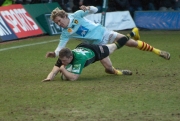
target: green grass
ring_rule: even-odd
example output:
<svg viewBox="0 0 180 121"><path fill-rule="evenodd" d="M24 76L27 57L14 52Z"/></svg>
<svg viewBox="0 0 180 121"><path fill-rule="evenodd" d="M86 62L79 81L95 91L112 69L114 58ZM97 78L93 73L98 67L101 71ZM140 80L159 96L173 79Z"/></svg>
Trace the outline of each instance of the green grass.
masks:
<svg viewBox="0 0 180 121"><path fill-rule="evenodd" d="M180 65L180 31L141 31L141 39L157 48L171 52L171 58L169 61L165 60L150 52L145 52L134 48L124 47L110 56L114 66L123 69L128 69L133 72L133 76L115 76L106 74L101 64L97 62L85 68L78 81L64 81L60 80L60 74L55 77L54 81L45 83L41 82L51 70L57 60L53 58L45 58L46 51L54 51L59 41L31 46L3 51L0 51L0 121L80 121L180 121L180 77L179 73ZM46 36L42 37L31 38L19 41L0 43L0 49L27 44L46 41L50 40L59 39L59 36ZM80 42L76 40L71 40L66 47L73 48ZM127 31L122 31L122 33L127 33Z"/></svg>

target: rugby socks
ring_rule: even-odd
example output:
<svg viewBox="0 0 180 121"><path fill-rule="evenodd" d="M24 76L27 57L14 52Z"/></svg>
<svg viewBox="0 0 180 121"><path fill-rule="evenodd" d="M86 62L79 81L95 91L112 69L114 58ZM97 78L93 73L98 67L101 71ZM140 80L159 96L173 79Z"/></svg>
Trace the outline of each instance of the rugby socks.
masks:
<svg viewBox="0 0 180 121"><path fill-rule="evenodd" d="M153 52L158 55L160 55L161 50L158 49L153 47L153 46L150 45L145 42L138 40L137 41L138 45L137 48L144 51L148 51ZM123 37L118 40L115 42L114 43L116 44L117 48L118 49L125 45L126 43L129 39L129 37L127 36L125 37Z"/></svg>
<svg viewBox="0 0 180 121"><path fill-rule="evenodd" d="M123 75L123 73L119 70L118 70L113 67L114 74L117 75Z"/></svg>
<svg viewBox="0 0 180 121"><path fill-rule="evenodd" d="M155 48L152 46L142 41L138 40L138 42L137 40L138 44L137 48L144 51L149 51L153 52L158 55L160 55L160 50Z"/></svg>
<svg viewBox="0 0 180 121"><path fill-rule="evenodd" d="M110 70L105 70L106 73L111 74L119 75L123 75L123 73L119 70L113 67L112 68L111 72Z"/></svg>
<svg viewBox="0 0 180 121"><path fill-rule="evenodd" d="M114 43L116 44L117 48L118 49L125 45L126 43L129 39L129 37L125 36L127 37L123 37L118 40L115 42Z"/></svg>

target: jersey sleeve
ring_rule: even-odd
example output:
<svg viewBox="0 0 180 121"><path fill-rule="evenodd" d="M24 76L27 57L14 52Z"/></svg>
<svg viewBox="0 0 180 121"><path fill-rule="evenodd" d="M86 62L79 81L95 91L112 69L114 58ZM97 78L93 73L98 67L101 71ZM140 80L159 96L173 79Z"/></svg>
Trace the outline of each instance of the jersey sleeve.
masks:
<svg viewBox="0 0 180 121"><path fill-rule="evenodd" d="M97 7L91 6L90 5L89 13L92 14L96 13L98 11Z"/></svg>
<svg viewBox="0 0 180 121"><path fill-rule="evenodd" d="M69 41L69 37L62 33L60 39L59 43L55 51L56 57L59 55L59 51L66 46L67 42Z"/></svg>
<svg viewBox="0 0 180 121"><path fill-rule="evenodd" d="M92 6L90 6L90 9L85 11L81 10L76 11L74 14L75 16L79 16L84 17L90 14L93 14L97 12L98 10L96 7Z"/></svg>
<svg viewBox="0 0 180 121"><path fill-rule="evenodd" d="M56 60L55 66L60 67L61 67L62 63L60 59L58 58L57 62Z"/></svg>

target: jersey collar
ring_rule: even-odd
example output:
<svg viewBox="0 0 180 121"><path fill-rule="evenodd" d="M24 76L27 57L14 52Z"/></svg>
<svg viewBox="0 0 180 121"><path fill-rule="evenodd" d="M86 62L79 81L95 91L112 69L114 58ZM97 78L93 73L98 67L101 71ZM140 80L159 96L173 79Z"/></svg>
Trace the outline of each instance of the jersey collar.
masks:
<svg viewBox="0 0 180 121"><path fill-rule="evenodd" d="M73 17L72 16L68 16L69 20L70 20L68 25L67 28L71 28L72 26Z"/></svg>

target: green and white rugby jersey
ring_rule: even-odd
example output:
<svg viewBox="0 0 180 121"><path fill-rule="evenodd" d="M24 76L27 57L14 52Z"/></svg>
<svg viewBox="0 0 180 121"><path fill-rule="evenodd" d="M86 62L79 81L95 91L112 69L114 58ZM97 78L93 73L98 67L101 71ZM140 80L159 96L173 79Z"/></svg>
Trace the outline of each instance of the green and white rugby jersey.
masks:
<svg viewBox="0 0 180 121"><path fill-rule="evenodd" d="M95 62L95 55L93 51L87 48L82 47L78 47L72 50L73 56L73 61L71 62L72 66L72 73L79 74L81 74L83 68L94 62Z"/></svg>

